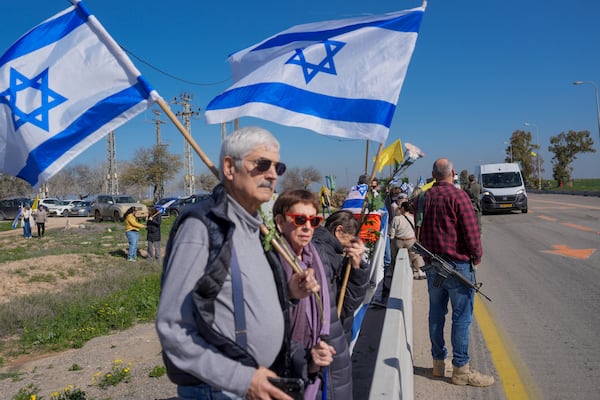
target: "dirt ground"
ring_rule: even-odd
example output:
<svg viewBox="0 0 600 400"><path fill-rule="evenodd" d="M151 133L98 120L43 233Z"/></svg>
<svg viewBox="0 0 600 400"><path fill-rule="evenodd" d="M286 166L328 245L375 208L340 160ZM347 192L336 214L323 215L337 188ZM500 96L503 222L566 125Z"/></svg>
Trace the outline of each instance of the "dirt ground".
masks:
<svg viewBox="0 0 600 400"><path fill-rule="evenodd" d="M0 399L12 399L20 389L32 384L39 389L38 398L49 399L52 393L62 390L70 384L86 392L88 399L176 399L176 387L164 376L155 378L148 375L153 368L163 366L160 350L160 346L153 324L149 324L139 324L128 330L111 335L96 338L88 342L81 348L36 357L24 356L14 360L5 360L0 372ZM6 302L14 297L29 293L60 289L70 284L91 278L90 271L79 271L77 265L81 265L80 259L91 255L70 254L66 255L54 255L0 264L0 303ZM110 371L116 359L122 360L124 365L131 369L131 381L103 389L95 385L95 374L104 374ZM80 224L90 224L87 218L68 218L56 217L49 219L46 227L48 236L52 235L53 230L63 229L67 226L76 230ZM19 240L38 240L37 238L23 239L21 227L11 231L0 233L0 248L7 248ZM42 279L31 283L31 275L56 274L65 270L65 266L72 270L60 279L47 282ZM40 243L43 247L45 238L41 238ZM34 235L38 234L34 227Z"/></svg>

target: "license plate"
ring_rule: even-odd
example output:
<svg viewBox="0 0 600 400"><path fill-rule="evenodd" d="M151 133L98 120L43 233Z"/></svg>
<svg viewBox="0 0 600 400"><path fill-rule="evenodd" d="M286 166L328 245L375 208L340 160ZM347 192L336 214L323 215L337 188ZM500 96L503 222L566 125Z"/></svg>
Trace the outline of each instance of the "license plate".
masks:
<svg viewBox="0 0 600 400"><path fill-rule="evenodd" d="M512 207L512 204L500 204L500 208L508 208Z"/></svg>

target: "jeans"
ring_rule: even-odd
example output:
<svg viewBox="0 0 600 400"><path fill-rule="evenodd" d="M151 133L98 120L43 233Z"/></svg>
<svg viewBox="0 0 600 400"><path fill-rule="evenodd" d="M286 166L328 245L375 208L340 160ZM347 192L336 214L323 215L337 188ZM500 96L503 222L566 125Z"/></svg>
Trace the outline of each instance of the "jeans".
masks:
<svg viewBox="0 0 600 400"><path fill-rule="evenodd" d="M177 392L179 400L227 400L242 399L234 394L228 392L224 392L219 389L213 388L206 384L201 384L194 386L177 386Z"/></svg>
<svg viewBox="0 0 600 400"><path fill-rule="evenodd" d="M126 231L126 235L129 243L128 260L135 260L137 256L138 241L139 237L139 232L134 230L129 230L131 231Z"/></svg>
<svg viewBox="0 0 600 400"><path fill-rule="evenodd" d="M148 240L148 246L147 250L148 254L147 259L151 259L155 258L156 260L160 260L161 256L161 242L159 241L152 241Z"/></svg>
<svg viewBox="0 0 600 400"><path fill-rule="evenodd" d="M457 367L461 367L469 362L469 338L473 312L474 290L467 287L451 276L445 279L439 288L434 287L436 272L432 267L426 271L430 304L429 315L429 331L431 343L431 353L434 360L444 360L447 356L444 337L444 328L446 316L448 312L448 300L452 306L452 320L451 337L453 356L452 364ZM457 266L456 270L473 282L474 275L469 262L459 261L454 261Z"/></svg>
<svg viewBox="0 0 600 400"><path fill-rule="evenodd" d="M25 238L29 238L32 237L31 227L30 222L29 220L24 220L23 223L23 230L24 236Z"/></svg>

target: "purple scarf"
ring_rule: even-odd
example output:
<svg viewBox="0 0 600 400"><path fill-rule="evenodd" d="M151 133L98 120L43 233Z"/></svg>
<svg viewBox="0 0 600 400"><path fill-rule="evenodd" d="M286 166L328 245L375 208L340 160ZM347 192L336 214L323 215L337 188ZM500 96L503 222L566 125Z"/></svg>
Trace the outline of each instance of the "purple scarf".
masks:
<svg viewBox="0 0 600 400"><path fill-rule="evenodd" d="M302 344L309 350L318 343L321 335L328 335L330 328L330 315L331 309L327 278L321 261L313 244L309 243L302 251L302 260L296 259L302 269L313 268L315 272L315 276L321 288L319 294L321 298L323 311L322 317L316 298L312 295L301 299L297 304L290 307L290 317L292 336L292 340ZM314 382L305 387L304 400L314 400L320 387L321 381L317 378ZM280 255L280 259L288 282L293 274L293 268L288 264L284 258ZM286 240L287 247L291 250L291 247Z"/></svg>
<svg viewBox="0 0 600 400"><path fill-rule="evenodd" d="M313 244L309 243L302 251L302 260L298 259L297 260L302 269L313 268L315 272L315 277L321 287L319 294L323 304L323 316L320 315L320 311L315 296L309 296L302 299L295 305L290 308L290 314L292 334L292 339L302 344L307 348L312 348L317 344L321 335L328 335L330 326L330 300L327 281L323 266L316 250ZM288 282L291 277L293 272L291 267L281 255L280 257Z"/></svg>

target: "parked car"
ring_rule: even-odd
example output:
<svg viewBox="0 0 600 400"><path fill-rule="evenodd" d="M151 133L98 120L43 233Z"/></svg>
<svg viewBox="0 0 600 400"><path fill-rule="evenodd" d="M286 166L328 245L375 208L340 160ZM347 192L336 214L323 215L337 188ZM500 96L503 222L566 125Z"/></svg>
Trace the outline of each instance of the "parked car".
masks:
<svg viewBox="0 0 600 400"><path fill-rule="evenodd" d="M27 204L32 204L31 199L24 197L12 197L0 200L0 219L14 219L17 215L21 206Z"/></svg>
<svg viewBox="0 0 600 400"><path fill-rule="evenodd" d="M69 216L69 211L71 207L68 202L55 198L43 198L45 199L39 199L38 207L40 205L44 206L47 210L49 216L61 216L65 217Z"/></svg>
<svg viewBox="0 0 600 400"><path fill-rule="evenodd" d="M210 193L202 193L200 194L195 194L185 197L177 199L174 203L167 207L166 211L167 215L176 217L182 212L185 207L198 203L200 201L210 197Z"/></svg>
<svg viewBox="0 0 600 400"><path fill-rule="evenodd" d="M126 211L131 207L135 207L137 211L136 216L139 220L148 218L148 208L143 204L135 200L132 196L126 195L112 195L102 194L97 196L92 205L92 213L96 222L101 222L104 218L109 218L115 221L121 221Z"/></svg>
<svg viewBox="0 0 600 400"><path fill-rule="evenodd" d="M161 212L161 215L165 216L168 215L166 211L167 208L175 202L179 198L175 197L166 197L157 201L154 205L154 206L157 210Z"/></svg>
<svg viewBox="0 0 600 400"><path fill-rule="evenodd" d="M91 217L92 213L91 201L83 200L71 200L70 203L72 207L69 211L69 216L74 216Z"/></svg>

